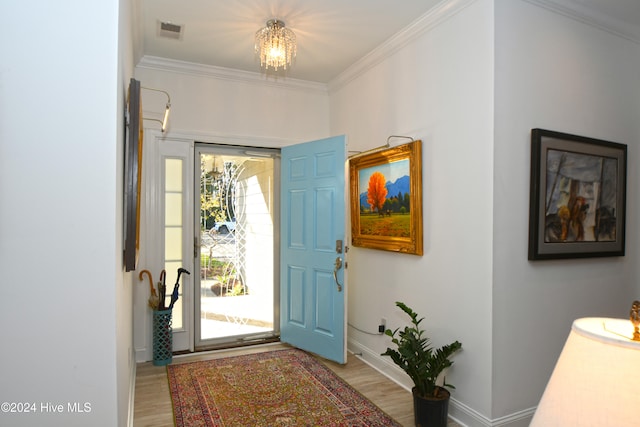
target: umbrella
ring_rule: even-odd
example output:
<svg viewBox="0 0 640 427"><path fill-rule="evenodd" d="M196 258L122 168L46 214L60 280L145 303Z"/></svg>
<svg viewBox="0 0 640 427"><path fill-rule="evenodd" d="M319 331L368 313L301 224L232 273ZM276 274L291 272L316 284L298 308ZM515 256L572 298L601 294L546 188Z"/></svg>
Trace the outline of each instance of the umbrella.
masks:
<svg viewBox="0 0 640 427"><path fill-rule="evenodd" d="M161 282L158 282L159 293L160 295L159 299L158 310L164 310L166 309L165 305L166 291L166 272L164 269L161 271L160 278Z"/></svg>
<svg viewBox="0 0 640 427"><path fill-rule="evenodd" d="M178 300L179 296L178 291L179 293L179 282L181 274L184 273L190 275L190 272L183 268L179 268L177 272L178 274L177 278L171 297L171 301L168 309L172 309L176 301Z"/></svg>
<svg viewBox="0 0 640 427"><path fill-rule="evenodd" d="M148 301L148 305L154 310L158 308L159 298L153 285L153 280L150 271L145 269L139 273L139 280L142 281L143 279L143 275L146 273L148 277L150 290L151 294Z"/></svg>

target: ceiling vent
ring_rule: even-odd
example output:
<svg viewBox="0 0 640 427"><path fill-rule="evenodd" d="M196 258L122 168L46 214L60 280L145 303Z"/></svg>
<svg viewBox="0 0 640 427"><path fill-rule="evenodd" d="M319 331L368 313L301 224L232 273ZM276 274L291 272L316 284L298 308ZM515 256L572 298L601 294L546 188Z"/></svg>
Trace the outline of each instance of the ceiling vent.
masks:
<svg viewBox="0 0 640 427"><path fill-rule="evenodd" d="M182 38L184 26L182 25L174 24L170 22L164 22L158 21L158 35L161 37L168 38L176 40L181 40Z"/></svg>

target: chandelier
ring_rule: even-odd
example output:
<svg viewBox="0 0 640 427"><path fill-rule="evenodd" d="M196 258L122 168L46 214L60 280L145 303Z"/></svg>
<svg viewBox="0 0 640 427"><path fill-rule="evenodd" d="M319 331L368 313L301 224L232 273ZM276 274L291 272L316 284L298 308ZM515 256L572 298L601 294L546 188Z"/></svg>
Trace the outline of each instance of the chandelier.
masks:
<svg viewBox="0 0 640 427"><path fill-rule="evenodd" d="M291 64L292 59L296 57L296 37L292 30L285 28L284 22L274 19L267 21L266 27L257 31L255 37L255 52L259 54L260 58L260 65L267 70L271 67L276 71L280 68L286 70Z"/></svg>

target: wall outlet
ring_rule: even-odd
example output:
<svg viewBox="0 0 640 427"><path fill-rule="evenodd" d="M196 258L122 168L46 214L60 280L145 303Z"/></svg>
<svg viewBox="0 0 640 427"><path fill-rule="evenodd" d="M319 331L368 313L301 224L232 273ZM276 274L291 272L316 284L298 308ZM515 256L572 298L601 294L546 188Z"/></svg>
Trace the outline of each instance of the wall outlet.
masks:
<svg viewBox="0 0 640 427"><path fill-rule="evenodd" d="M384 333L386 328L386 319L384 318L382 318L380 322L380 324L378 328L378 332L380 333Z"/></svg>

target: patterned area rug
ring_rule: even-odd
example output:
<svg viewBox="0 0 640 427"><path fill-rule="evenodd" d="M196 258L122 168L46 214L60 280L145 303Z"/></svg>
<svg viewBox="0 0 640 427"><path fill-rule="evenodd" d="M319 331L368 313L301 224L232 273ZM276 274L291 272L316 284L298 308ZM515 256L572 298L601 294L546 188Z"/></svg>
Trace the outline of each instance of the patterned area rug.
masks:
<svg viewBox="0 0 640 427"><path fill-rule="evenodd" d="M355 426L359 427L390 426L400 426L372 403L313 357L298 349L287 349L254 354L167 366L169 384L174 410L176 427L212 426L239 427L314 426Z"/></svg>

